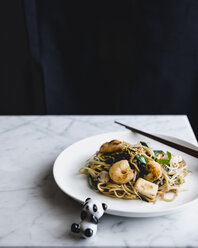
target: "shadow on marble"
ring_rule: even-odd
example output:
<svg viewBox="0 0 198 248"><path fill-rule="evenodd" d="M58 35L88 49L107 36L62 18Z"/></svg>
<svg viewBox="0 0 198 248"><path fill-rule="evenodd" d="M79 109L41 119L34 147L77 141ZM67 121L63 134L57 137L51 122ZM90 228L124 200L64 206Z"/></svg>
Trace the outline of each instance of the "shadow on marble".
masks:
<svg viewBox="0 0 198 248"><path fill-rule="evenodd" d="M40 183L43 183L42 189L42 193L44 197L48 202L50 204L53 206L55 205L59 208L61 209L65 209L66 213L72 206L72 211L75 212L75 211L79 211L80 207L80 204L77 202L60 190L55 181L53 175L53 164L50 164L47 171L45 171L45 176L43 177L43 181Z"/></svg>

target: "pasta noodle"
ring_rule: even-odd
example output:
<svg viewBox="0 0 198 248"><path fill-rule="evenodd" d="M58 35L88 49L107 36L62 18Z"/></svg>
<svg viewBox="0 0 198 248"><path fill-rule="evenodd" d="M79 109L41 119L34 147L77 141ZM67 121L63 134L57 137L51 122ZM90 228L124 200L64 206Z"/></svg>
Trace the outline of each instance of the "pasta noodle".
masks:
<svg viewBox="0 0 198 248"><path fill-rule="evenodd" d="M124 142L113 140L102 145L98 151L87 162L86 166L80 168L79 172L87 176L90 187L94 190L109 197L132 200L139 199L151 202L156 202L156 200L160 198L165 201L172 201L177 197L180 185L185 182L184 178L188 173L185 162L180 155L174 155L169 152L165 153L162 151L157 151L150 148L147 143L144 142L134 145ZM153 186L153 192L150 192L139 190L137 181L141 178L143 182ZM167 198L166 193L174 193L171 199ZM157 190L155 194L153 193L157 186Z"/></svg>

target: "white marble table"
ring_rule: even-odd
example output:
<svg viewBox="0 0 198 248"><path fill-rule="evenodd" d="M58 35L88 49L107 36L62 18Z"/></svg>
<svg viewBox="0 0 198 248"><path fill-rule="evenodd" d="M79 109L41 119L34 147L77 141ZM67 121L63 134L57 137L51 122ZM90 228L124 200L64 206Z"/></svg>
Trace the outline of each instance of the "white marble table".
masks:
<svg viewBox="0 0 198 248"><path fill-rule="evenodd" d="M78 246L109 246L113 247L118 246L172 246L198 246L198 204L196 203L189 208L177 214L167 216L151 218L144 218L140 219L119 217L107 215L103 216L102 222L98 227L98 233L93 239L87 240L83 240L75 238L70 234L70 226L72 222L79 220L79 215L81 206L59 190L54 181L52 175L52 169L53 163L58 154L65 148L74 142L88 136L110 131L121 130L123 129L113 123L114 119L128 124L135 125L145 130L170 135L184 139L195 144L197 143L189 122L186 116L17 116L8 117L3 115L0 118L0 246L67 246L71 247Z"/></svg>

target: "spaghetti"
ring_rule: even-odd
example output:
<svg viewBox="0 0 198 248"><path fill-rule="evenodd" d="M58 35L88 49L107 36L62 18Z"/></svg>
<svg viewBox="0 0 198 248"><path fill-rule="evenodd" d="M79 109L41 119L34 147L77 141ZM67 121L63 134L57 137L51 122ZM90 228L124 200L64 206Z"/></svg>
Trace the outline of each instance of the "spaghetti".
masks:
<svg viewBox="0 0 198 248"><path fill-rule="evenodd" d="M134 145L116 140L104 143L97 152L87 162L86 166L80 168L79 172L86 175L88 178L89 186L94 190L104 195L115 198L130 199L130 200L139 199L151 202L156 202L156 200L160 198L165 201L173 201L178 194L179 186L185 182L184 178L188 173L185 162L180 155L174 155L169 152L166 153L160 150L154 150L149 147L147 143L144 142ZM166 197L166 193L172 192L173 196L171 199Z"/></svg>

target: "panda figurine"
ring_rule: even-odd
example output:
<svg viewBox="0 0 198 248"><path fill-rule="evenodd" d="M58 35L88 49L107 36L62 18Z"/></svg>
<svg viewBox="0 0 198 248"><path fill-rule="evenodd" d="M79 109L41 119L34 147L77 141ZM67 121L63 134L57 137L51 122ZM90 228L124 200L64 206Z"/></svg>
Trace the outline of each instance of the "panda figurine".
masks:
<svg viewBox="0 0 198 248"><path fill-rule="evenodd" d="M83 206L80 217L82 221L78 224L74 223L71 225L71 231L74 233L80 233L83 238L88 238L92 237L96 234L98 221L102 216L107 208L107 205L96 200L92 200L91 198L87 198Z"/></svg>

